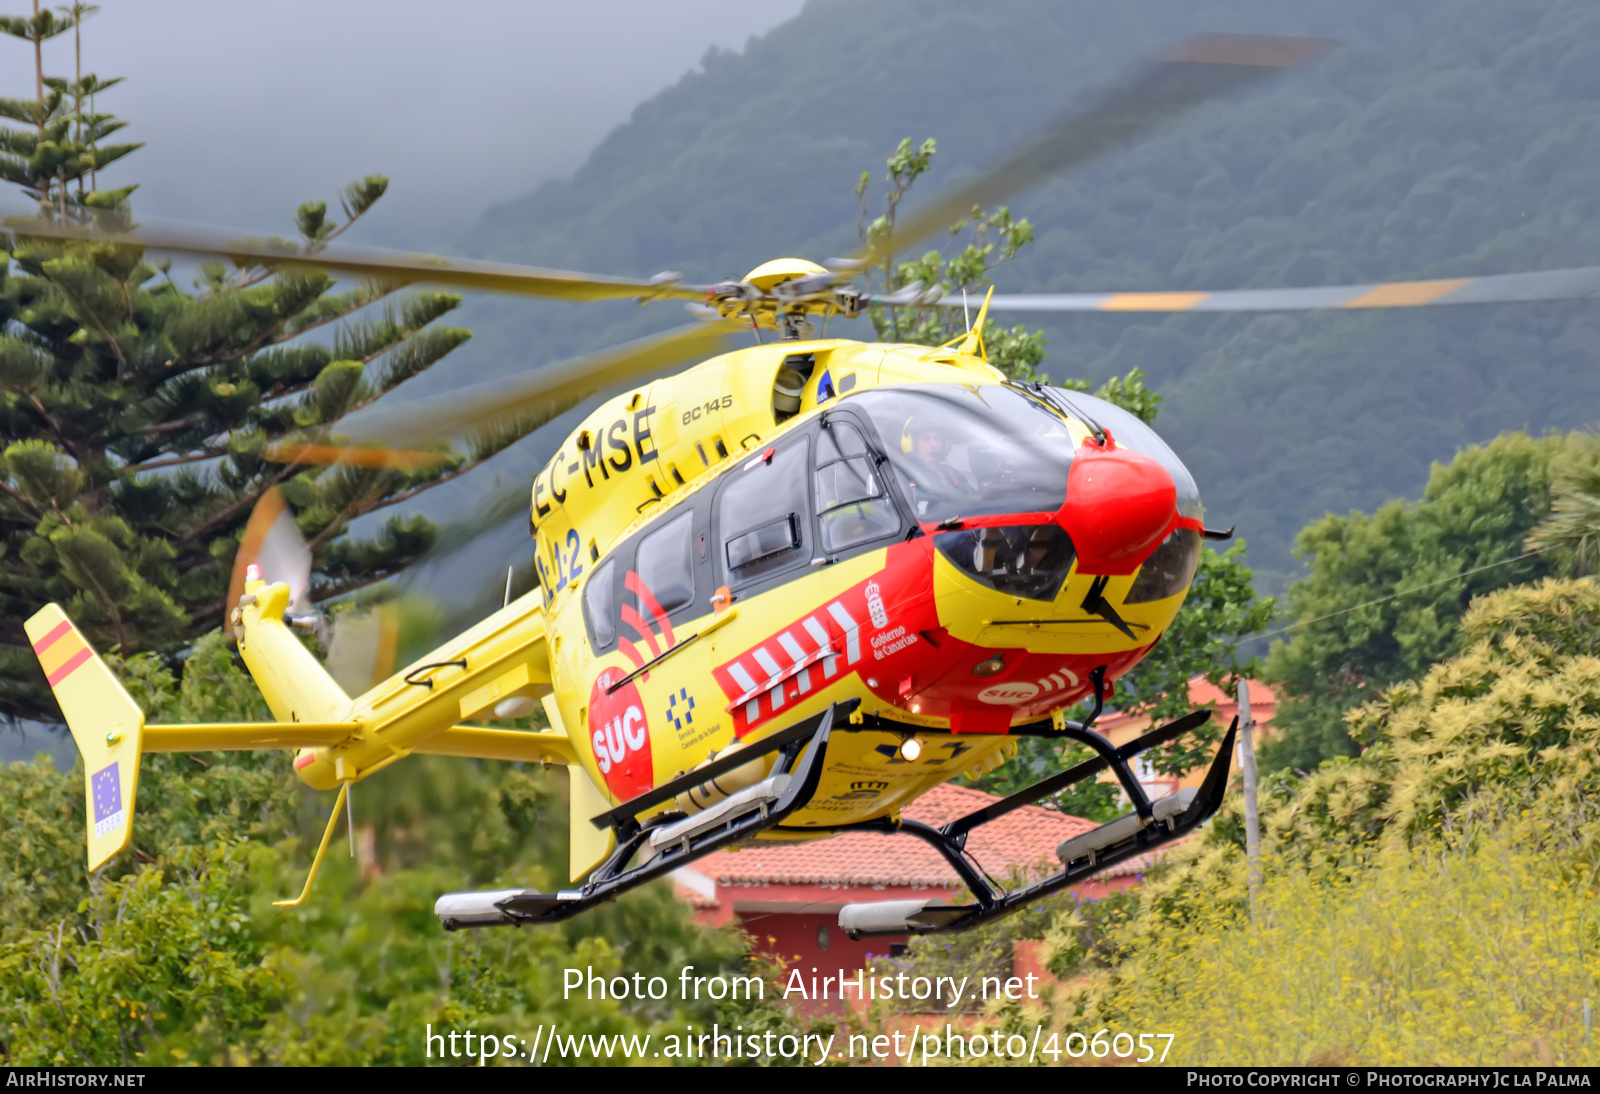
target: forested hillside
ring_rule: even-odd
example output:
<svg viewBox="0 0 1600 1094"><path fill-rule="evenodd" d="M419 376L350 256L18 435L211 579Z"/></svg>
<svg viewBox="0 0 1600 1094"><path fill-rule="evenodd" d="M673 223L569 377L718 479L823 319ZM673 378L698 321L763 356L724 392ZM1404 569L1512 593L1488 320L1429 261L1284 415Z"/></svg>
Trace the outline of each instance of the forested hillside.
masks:
<svg viewBox="0 0 1600 1094"><path fill-rule="evenodd" d="M611 135L575 175L486 214L457 250L500 259L635 275L675 268L698 280L741 275L763 259L790 252L822 260L855 241L854 179L883 160L902 136L940 140L928 190L990 161L1034 124L1191 29L1313 33L1342 40L1334 55L1240 100L1207 106L1179 127L1012 201L1037 227L1037 243L1002 271L1004 290L1227 288L1493 273L1600 262L1592 163L1600 158L1600 11L1578 0L1309 0L1290 6L1259 0L1083 2L937 0L813 1L802 16L734 54L715 54ZM1052 375L1098 379L1141 366L1166 397L1158 425L1198 475L1213 524L1240 524L1261 584L1273 590L1297 570L1288 548L1308 519L1419 492L1431 463L1508 428L1573 427L1591 422L1600 392L1600 319L1584 305L1505 306L1386 314L1066 318L1046 325ZM467 319L478 334L454 376L478 378L516 371L682 318L674 306L566 305L483 299ZM538 112L530 112L524 139L538 140Z"/></svg>

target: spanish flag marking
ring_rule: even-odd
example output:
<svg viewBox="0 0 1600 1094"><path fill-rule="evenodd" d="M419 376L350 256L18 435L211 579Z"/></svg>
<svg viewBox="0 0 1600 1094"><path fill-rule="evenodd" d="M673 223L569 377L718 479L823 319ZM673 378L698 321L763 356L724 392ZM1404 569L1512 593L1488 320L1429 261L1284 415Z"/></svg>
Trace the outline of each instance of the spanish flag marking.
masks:
<svg viewBox="0 0 1600 1094"><path fill-rule="evenodd" d="M46 674L49 685L54 688L93 657L92 652L67 620L58 624L32 645Z"/></svg>

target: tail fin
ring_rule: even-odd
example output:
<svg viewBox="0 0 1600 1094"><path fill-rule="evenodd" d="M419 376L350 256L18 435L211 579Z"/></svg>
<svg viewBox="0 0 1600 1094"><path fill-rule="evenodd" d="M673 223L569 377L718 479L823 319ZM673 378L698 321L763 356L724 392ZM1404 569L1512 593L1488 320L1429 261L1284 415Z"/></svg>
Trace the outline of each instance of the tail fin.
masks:
<svg viewBox="0 0 1600 1094"><path fill-rule="evenodd" d="M25 632L44 671L84 762L86 777L86 820L88 831L88 868L94 871L131 841L145 717L109 668L91 648L60 607L51 603L25 622Z"/></svg>

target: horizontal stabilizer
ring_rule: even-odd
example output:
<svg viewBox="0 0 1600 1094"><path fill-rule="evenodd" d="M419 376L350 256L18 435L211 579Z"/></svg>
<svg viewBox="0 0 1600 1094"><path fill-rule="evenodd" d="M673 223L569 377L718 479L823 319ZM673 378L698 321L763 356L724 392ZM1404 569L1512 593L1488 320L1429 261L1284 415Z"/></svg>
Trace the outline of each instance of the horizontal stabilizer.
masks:
<svg viewBox="0 0 1600 1094"><path fill-rule="evenodd" d="M154 724L145 726L142 750L146 752L186 752L297 749L332 746L347 741L358 727L352 722L313 723L305 722L262 722L258 723L207 723L187 725Z"/></svg>
<svg viewBox="0 0 1600 1094"><path fill-rule="evenodd" d="M85 765L89 869L97 869L131 842L141 756L149 752L189 752L315 748L342 744L360 728L355 722L321 722L303 721L216 723L189 725L144 724L144 715L105 662L95 652L57 604L44 607L25 623L25 631L62 711Z"/></svg>
<svg viewBox="0 0 1600 1094"><path fill-rule="evenodd" d="M554 731L529 731L496 729L466 726L455 726L428 739L412 750L417 754L489 759L511 762L551 763L565 765L578 763L574 746L565 733Z"/></svg>

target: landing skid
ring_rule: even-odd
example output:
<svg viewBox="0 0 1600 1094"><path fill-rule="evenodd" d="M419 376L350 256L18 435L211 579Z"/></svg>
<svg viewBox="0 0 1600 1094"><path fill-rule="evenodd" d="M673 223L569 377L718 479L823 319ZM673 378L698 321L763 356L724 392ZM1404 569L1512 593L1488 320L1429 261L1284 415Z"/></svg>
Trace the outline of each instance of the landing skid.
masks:
<svg viewBox="0 0 1600 1094"><path fill-rule="evenodd" d="M481 891L445 894L436 902L435 911L445 929L562 921L677 869L705 855L776 825L811 801L823 772L829 738L858 706L858 699L830 705L821 715L803 721L734 754L630 801L593 820L597 827L611 826L617 837L617 849L592 873L581 888L548 894L530 890ZM636 815L717 774L772 752L780 753L769 777L732 795L701 812L662 824L640 825ZM629 869L629 863L643 851L651 857Z"/></svg>
<svg viewBox="0 0 1600 1094"><path fill-rule="evenodd" d="M718 850L768 829L816 835L820 832L867 831L908 834L929 844L947 860L975 898L971 904L952 905L936 900L894 901L845 905L838 922L851 938L964 930L993 920L1193 830L1215 813L1225 793L1237 721L1230 727L1200 789L1152 802L1127 763L1131 758L1206 723L1211 711L1196 711L1117 748L1088 724L1047 722L1013 728L1010 733L1072 739L1088 745L1097 755L1026 789L937 828L909 818L884 818L859 824L786 829L783 821L810 803L824 770L829 739L836 732L884 732L876 719L848 724L859 701L849 700L594 818L597 827L612 827L618 847L579 888L551 894L515 889L444 894L434 908L445 929L552 922L569 918ZM1131 812L1061 844L1062 871L1013 892L993 884L965 848L970 832L1016 809L1042 800L1110 768L1135 807ZM779 754L770 776L697 814L639 822L637 815L716 775L772 751ZM629 866L641 854L647 856L639 865Z"/></svg>
<svg viewBox="0 0 1600 1094"><path fill-rule="evenodd" d="M911 819L873 821L838 830L901 832L925 841L946 859L975 898L972 903L953 905L934 899L846 904L840 911L839 924L851 939L884 935L925 934L969 929L1019 911L1022 907L1192 831L1215 813L1225 793L1238 719L1230 726L1200 788L1151 802L1126 762L1142 751L1171 740L1209 720L1209 710L1192 713L1117 748L1094 730L1070 725L1062 734L1089 745L1097 756L993 804L937 828ZM1064 869L1022 889L1006 890L993 883L964 850L970 832L1020 807L1035 803L1110 767L1136 807L1131 812L1062 843L1057 850Z"/></svg>

